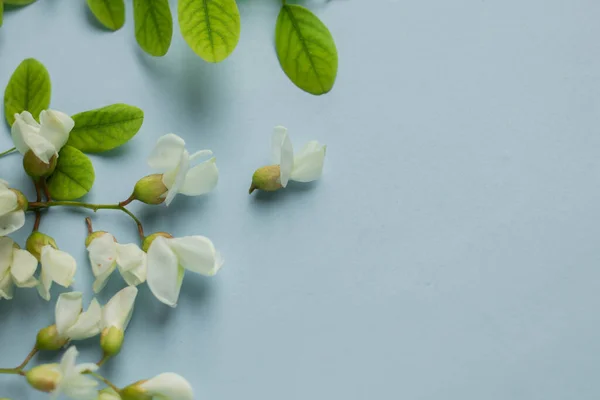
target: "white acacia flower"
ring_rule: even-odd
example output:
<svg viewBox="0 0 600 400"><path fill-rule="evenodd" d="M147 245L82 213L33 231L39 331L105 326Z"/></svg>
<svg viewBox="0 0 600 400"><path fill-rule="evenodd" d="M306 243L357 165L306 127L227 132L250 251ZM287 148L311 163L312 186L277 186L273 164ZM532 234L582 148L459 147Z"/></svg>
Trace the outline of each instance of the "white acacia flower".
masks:
<svg viewBox="0 0 600 400"><path fill-rule="evenodd" d="M193 400L193 391L191 386L187 380L179 375L174 373L163 373L153 378L141 382L135 385L135 391L140 394L147 396L153 399L184 400Z"/></svg>
<svg viewBox="0 0 600 400"><path fill-rule="evenodd" d="M150 167L163 172L162 182L169 189L165 195L165 204L168 206L178 193L188 196L198 196L209 192L214 189L218 181L218 170L216 166L216 161L215 157L191 167L192 162L202 157L213 155L211 150L202 150L190 155L185 148L185 141L177 135L171 133L160 137L148 160Z"/></svg>
<svg viewBox="0 0 600 400"><path fill-rule="evenodd" d="M208 238L201 236L191 236L179 238L167 238L159 236L153 240L148 249L148 270L147 279L149 288L158 300L172 307L176 307L185 271L186 270L208 276L212 276L216 274L223 264L222 256L215 249L214 245Z"/></svg>
<svg viewBox="0 0 600 400"><path fill-rule="evenodd" d="M57 374L56 379L55 387L51 394L54 399L58 398L61 394L75 400L96 400L98 396L97 388L98 382L89 375L84 373L88 371L93 372L97 370L98 366L93 363L76 364L76 359L79 354L75 346L71 346L64 354L61 360L60 364L51 364Z"/></svg>
<svg viewBox="0 0 600 400"><path fill-rule="evenodd" d="M113 296L106 305L102 308L102 316L100 328L103 330L115 327L121 331L125 331L132 317L135 300L139 290L134 286L130 286L123 289Z"/></svg>
<svg viewBox="0 0 600 400"><path fill-rule="evenodd" d="M51 158L58 153L63 146L67 143L70 133L74 126L74 120L67 115L59 111L49 110L45 110L40 113L40 122L39 124L27 110L19 114L15 114L15 121L12 126L11 131L14 144L18 151L23 155L30 150L44 163L49 164Z"/></svg>
<svg viewBox="0 0 600 400"><path fill-rule="evenodd" d="M5 236L21 228L25 222L25 212L19 207L17 194L9 189L8 183L4 180L0 180L0 237Z"/></svg>
<svg viewBox="0 0 600 400"><path fill-rule="evenodd" d="M102 309L96 299L93 299L86 312L82 312L82 293L78 292L68 292L60 295L57 301L55 309L56 329L61 338L67 338L70 340L84 340L95 336L99 334L102 315Z"/></svg>
<svg viewBox="0 0 600 400"><path fill-rule="evenodd" d="M34 276L38 263L37 259L26 250L19 249L13 240L7 237L0 237L0 299L12 299L14 291L14 286L22 288L27 288L36 287L37 281Z"/></svg>
<svg viewBox="0 0 600 400"><path fill-rule="evenodd" d="M272 141L272 152L273 164L280 164L280 182L282 187L286 187L289 180L301 182L310 182L318 179L322 174L324 159L326 152L326 146L322 145L317 141L311 141L307 143L297 155L294 155L293 147L286 128L278 125L274 130Z"/></svg>
<svg viewBox="0 0 600 400"><path fill-rule="evenodd" d="M93 239L87 248L93 273L96 279L93 285L93 289L95 293L100 292L105 286L110 276L117 266L121 274L128 285L135 286L145 282L146 278L146 254L135 244L118 244L112 234L104 233Z"/></svg>
<svg viewBox="0 0 600 400"><path fill-rule="evenodd" d="M66 288L71 286L77 268L75 259L69 254L54 248L50 245L45 245L41 250L41 268L40 283L36 286L41 297L48 301L51 299L50 290L54 282Z"/></svg>

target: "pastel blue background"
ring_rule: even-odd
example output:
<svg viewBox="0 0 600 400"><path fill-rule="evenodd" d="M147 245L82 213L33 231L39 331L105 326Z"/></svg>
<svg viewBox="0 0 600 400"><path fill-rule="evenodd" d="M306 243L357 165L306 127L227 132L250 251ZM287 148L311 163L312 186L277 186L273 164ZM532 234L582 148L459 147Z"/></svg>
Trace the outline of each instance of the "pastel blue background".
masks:
<svg viewBox="0 0 600 400"><path fill-rule="evenodd" d="M125 27L115 34L101 30L90 18L83 0L40 0L37 4L7 13L0 34L0 89L23 58L34 57L46 64L53 81L52 107L73 113L123 101L145 110L144 126L136 138L120 150L93 157L98 179L87 201L112 202L126 198L137 179L151 172L144 161L159 136L172 131L184 137L191 150L209 148L215 152L222 177L216 191L202 198L177 198L171 208L136 205L132 208L145 219L147 231L168 230L177 235L203 234L213 239L227 263L215 279L188 275L176 310L158 303L143 286L123 352L104 369L119 386L166 371L179 372L192 382L198 399L225 400L385 399L468 400L597 399L600 395L600 311L600 189L600 57L598 53L600 3L592 0L550 0L306 1L334 32L340 56L339 78L331 94L315 98L296 89L281 71L272 45L278 0L239 0L243 26L239 46L229 59L218 65L205 64L185 45L176 26L170 53L159 60L142 53L135 44L131 6ZM295 185L275 195L247 195L253 169L269 163L270 132L277 123L287 125L296 148L315 138L329 145L324 176L317 184ZM0 302L0 366L16 366L30 349L37 329L52 323L54 302L46 303L32 290L20 290L13 302ZM52 210L43 218L42 229L55 237L60 247L75 255L79 263L76 286L91 301L91 275L83 244L85 211ZM135 225L119 212L105 211L94 215L95 228L112 231L121 242L136 241ZM28 389L21 378L1 376L0 395L20 400L46 398ZM0 176L32 194L16 155L0 159ZM96 340L80 343L83 362L100 358ZM102 303L124 285L116 275L100 297ZM0 151L12 146L7 128L2 129ZM31 221L14 238L23 243L31 227ZM44 354L35 361L55 361L55 354Z"/></svg>

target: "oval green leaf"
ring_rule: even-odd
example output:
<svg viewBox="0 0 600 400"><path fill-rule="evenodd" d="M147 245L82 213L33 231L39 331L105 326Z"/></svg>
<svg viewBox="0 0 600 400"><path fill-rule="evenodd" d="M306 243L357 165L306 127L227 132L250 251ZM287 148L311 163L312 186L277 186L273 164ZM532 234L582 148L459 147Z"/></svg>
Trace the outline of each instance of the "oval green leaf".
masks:
<svg viewBox="0 0 600 400"><path fill-rule="evenodd" d="M22 6L30 4L38 0L3 0L4 3L8 5L13 5Z"/></svg>
<svg viewBox="0 0 600 400"><path fill-rule="evenodd" d="M91 161L87 156L77 149L67 145L62 148L59 154L55 171L48 179L48 185L50 193L53 199L58 200L75 200L87 194L92 188L95 178L95 172Z"/></svg>
<svg viewBox="0 0 600 400"><path fill-rule="evenodd" d="M128 142L139 130L143 122L144 114L142 110L136 107L125 104L116 104L77 114L72 117L75 122L75 126L71 132L67 144L84 152L91 153L98 153L114 149Z"/></svg>
<svg viewBox="0 0 600 400"><path fill-rule="evenodd" d="M135 36L140 47L147 53L154 56L164 56L167 52L170 46L173 32L173 22L168 0L134 0L133 3L134 10Z"/></svg>
<svg viewBox="0 0 600 400"><path fill-rule="evenodd" d="M51 83L49 74L44 65L34 59L30 58L23 61L17 68L11 77L6 88L4 96L4 103L5 117L9 125L12 125L15 119L14 114L24 111L28 111L37 119L40 112L48 108L50 103L51 91Z"/></svg>
<svg viewBox="0 0 600 400"><path fill-rule="evenodd" d="M0 0L0 27L2 26L3 20L4 3Z"/></svg>
<svg viewBox="0 0 600 400"><path fill-rule="evenodd" d="M239 41L241 27L239 11L235 0L178 0L178 17L181 33L185 40L195 53L207 62L215 63L223 61L233 52Z"/></svg>
<svg viewBox="0 0 600 400"><path fill-rule="evenodd" d="M87 0L88 6L96 18L102 25L111 30L115 31L119 29L124 25L125 19L125 7L124 0Z"/></svg>
<svg viewBox="0 0 600 400"><path fill-rule="evenodd" d="M279 14L276 27L276 51L282 68L293 83L303 90L315 95L320 95L328 92L332 89L337 75L338 63L338 53L332 36L328 28L309 10L299 5L283 5Z"/></svg>

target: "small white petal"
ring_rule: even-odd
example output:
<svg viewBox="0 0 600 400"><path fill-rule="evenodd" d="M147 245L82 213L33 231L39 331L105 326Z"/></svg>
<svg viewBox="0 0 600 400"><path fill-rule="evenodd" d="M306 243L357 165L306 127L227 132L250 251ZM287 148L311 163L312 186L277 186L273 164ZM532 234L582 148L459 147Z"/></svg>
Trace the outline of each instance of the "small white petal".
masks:
<svg viewBox="0 0 600 400"><path fill-rule="evenodd" d="M11 135L16 148L23 156L30 149L25 140L25 136L39 135L39 125L28 111L24 111L20 114L14 114L15 121L11 127Z"/></svg>
<svg viewBox="0 0 600 400"><path fill-rule="evenodd" d="M134 286L130 286L121 290L114 296L111 299L104 307L102 313L102 329L109 328L113 326L124 331L126 330L132 315L135 301L138 291Z"/></svg>
<svg viewBox="0 0 600 400"><path fill-rule="evenodd" d="M98 335L100 332L100 326L102 315L102 309L96 299L93 299L87 311L80 314L76 321L66 332L66 336L73 340L83 340Z"/></svg>
<svg viewBox="0 0 600 400"><path fill-rule="evenodd" d="M74 120L66 114L59 111L51 110L45 110L40 113L40 135L48 140L54 147L58 151L66 144L69 138L69 135L75 124Z"/></svg>
<svg viewBox="0 0 600 400"><path fill-rule="evenodd" d="M294 160L293 147L286 128L278 125L274 130L272 141L272 146L273 162L280 165L280 182L283 187L286 187L292 172Z"/></svg>
<svg viewBox="0 0 600 400"><path fill-rule="evenodd" d="M147 260L148 267L147 276L148 285L155 297L162 302L172 307L176 306L180 291L182 280L177 258L175 254L168 245L165 237L157 237L152 243L148 251Z"/></svg>
<svg viewBox="0 0 600 400"><path fill-rule="evenodd" d="M76 261L71 255L63 251L58 250L49 245L47 245L42 248L41 255L41 260L42 268L54 282L64 287L68 287L72 284L76 269Z"/></svg>
<svg viewBox="0 0 600 400"><path fill-rule="evenodd" d="M177 168L180 162L180 160L185 149L185 141L177 135L170 133L159 138L148 160L148 164L152 168L165 171Z"/></svg>
<svg viewBox="0 0 600 400"><path fill-rule="evenodd" d="M93 273L96 279L93 285L93 289L95 293L100 292L105 286L110 276L116 267L117 259L117 255L116 244L114 238L111 234L106 233L93 240L87 248L89 254L89 258Z"/></svg>
<svg viewBox="0 0 600 400"><path fill-rule="evenodd" d="M7 270L3 275L0 273L0 299L12 300L14 293L14 286L11 275Z"/></svg>
<svg viewBox="0 0 600 400"><path fill-rule="evenodd" d="M126 281L128 285L136 286L146 281L147 271L147 255L137 245L131 244L125 245L117 245L117 261L120 273Z"/></svg>
<svg viewBox="0 0 600 400"><path fill-rule="evenodd" d="M18 206L18 200L17 195L13 192L6 186L2 185L0 188L0 216L7 214L14 211Z"/></svg>
<svg viewBox="0 0 600 400"><path fill-rule="evenodd" d="M180 376L174 373L163 373L141 384L140 387L150 395L159 398L163 398L171 400L193 400L193 391L191 386L187 380Z"/></svg>
<svg viewBox="0 0 600 400"><path fill-rule="evenodd" d="M23 210L19 210L0 216L0 236L4 236L14 232L24 226L25 220L25 214Z"/></svg>
<svg viewBox="0 0 600 400"><path fill-rule="evenodd" d="M48 301L51 299L50 291L52 286L52 279L44 269L42 266L39 283L36 287L40 296L45 300Z"/></svg>
<svg viewBox="0 0 600 400"><path fill-rule="evenodd" d="M321 145L316 141L311 141L305 146L299 154L295 157L293 169L291 176L291 180L302 182L310 182L316 180L321 177L323 169L324 160L326 151L326 146Z"/></svg>
<svg viewBox="0 0 600 400"><path fill-rule="evenodd" d="M189 170L189 154L186 149L184 151L179 164L173 177L167 173L163 175L163 183L167 186L168 190L165 201L166 206L169 206L175 197L179 192L185 181L187 174Z"/></svg>
<svg viewBox="0 0 600 400"><path fill-rule="evenodd" d="M190 236L188 237L167 239L168 245L177 256L180 265L188 270L208 276L212 276L216 274L221 265L217 263L217 253L213 244L208 238L201 236Z"/></svg>
<svg viewBox="0 0 600 400"><path fill-rule="evenodd" d="M43 163L49 164L50 160L58 151L50 141L44 137L38 134L26 134L22 137L28 147Z"/></svg>
<svg viewBox="0 0 600 400"><path fill-rule="evenodd" d="M64 377L72 374L74 372L76 359L79 353L75 346L71 346L64 353L60 363L60 370Z"/></svg>
<svg viewBox="0 0 600 400"><path fill-rule="evenodd" d="M215 188L218 182L219 174L215 158L211 158L211 159L195 166L188 170L188 171L183 184L179 189L179 193L189 196L197 196L202 195L211 191Z"/></svg>
<svg viewBox="0 0 600 400"><path fill-rule="evenodd" d="M33 287L37 284L37 280L33 277L38 265L38 261L32 254L25 250L17 249L13 249L13 260L11 269L11 273L15 284L19 287Z"/></svg>
<svg viewBox="0 0 600 400"><path fill-rule="evenodd" d="M12 263L13 257L14 242L11 238L7 237L0 237L0 276L4 276L4 274L8 272L10 267Z"/></svg>
<svg viewBox="0 0 600 400"><path fill-rule="evenodd" d="M70 292L66 293L62 293L58 299L55 308L55 318L57 331L62 336L66 336L67 330L74 325L81 313L82 309L82 293L78 292Z"/></svg>

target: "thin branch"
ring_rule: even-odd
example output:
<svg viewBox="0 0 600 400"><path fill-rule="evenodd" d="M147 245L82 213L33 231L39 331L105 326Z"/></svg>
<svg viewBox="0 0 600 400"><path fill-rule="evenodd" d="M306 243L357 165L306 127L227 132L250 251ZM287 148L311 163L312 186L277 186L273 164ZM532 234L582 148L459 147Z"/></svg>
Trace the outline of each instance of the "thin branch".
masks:
<svg viewBox="0 0 600 400"><path fill-rule="evenodd" d="M16 151L16 147L14 147L12 148L7 150L1 153L0 152L0 157L7 155L15 151Z"/></svg>

